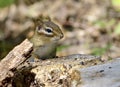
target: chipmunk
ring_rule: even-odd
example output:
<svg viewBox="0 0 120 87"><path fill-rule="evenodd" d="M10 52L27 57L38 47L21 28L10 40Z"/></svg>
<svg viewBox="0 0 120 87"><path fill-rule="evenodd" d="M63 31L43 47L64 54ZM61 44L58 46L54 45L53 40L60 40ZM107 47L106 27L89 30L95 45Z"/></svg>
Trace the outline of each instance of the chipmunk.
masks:
<svg viewBox="0 0 120 87"><path fill-rule="evenodd" d="M53 22L51 20L49 17L47 18L40 17L34 20L35 26L35 30L34 35L30 38L30 42L34 43L33 44L33 51L32 55L38 59L43 59L54 58L56 55L56 50L58 43L58 42L62 37L63 39L63 33L59 26Z"/></svg>

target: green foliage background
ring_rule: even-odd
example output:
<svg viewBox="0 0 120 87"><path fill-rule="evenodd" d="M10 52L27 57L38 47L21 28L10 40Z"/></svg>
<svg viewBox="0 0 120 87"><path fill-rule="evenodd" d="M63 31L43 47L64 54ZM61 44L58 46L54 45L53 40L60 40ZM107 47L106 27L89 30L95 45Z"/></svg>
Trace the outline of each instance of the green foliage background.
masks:
<svg viewBox="0 0 120 87"><path fill-rule="evenodd" d="M11 5L13 3L14 3L15 0L0 0L0 8L1 8Z"/></svg>

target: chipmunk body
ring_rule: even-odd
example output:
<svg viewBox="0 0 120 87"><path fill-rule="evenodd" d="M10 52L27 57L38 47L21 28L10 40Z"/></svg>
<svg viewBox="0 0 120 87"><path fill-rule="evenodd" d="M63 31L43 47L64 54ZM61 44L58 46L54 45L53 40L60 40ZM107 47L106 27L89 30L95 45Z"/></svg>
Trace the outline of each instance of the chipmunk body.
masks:
<svg viewBox="0 0 120 87"><path fill-rule="evenodd" d="M57 25L49 19L44 19L40 17L41 18L39 18L34 21L35 23L35 29L36 27L34 34L30 40L33 44L34 50L33 48L33 53L34 57L38 58L39 59L45 59L52 58L56 56L56 48L58 44L57 44L60 39L63 38L63 34L59 26Z"/></svg>

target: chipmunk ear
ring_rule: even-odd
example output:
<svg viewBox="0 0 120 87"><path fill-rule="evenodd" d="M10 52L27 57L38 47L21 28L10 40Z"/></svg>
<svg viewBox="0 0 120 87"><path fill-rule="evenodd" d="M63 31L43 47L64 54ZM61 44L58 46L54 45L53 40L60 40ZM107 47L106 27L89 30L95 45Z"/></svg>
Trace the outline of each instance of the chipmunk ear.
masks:
<svg viewBox="0 0 120 87"><path fill-rule="evenodd" d="M51 18L48 16L43 16L43 14L41 18L43 22L50 21L51 21Z"/></svg>
<svg viewBox="0 0 120 87"><path fill-rule="evenodd" d="M48 16L47 15L44 19L47 21L51 21L51 18Z"/></svg>
<svg viewBox="0 0 120 87"><path fill-rule="evenodd" d="M39 26L43 24L43 21L41 16L40 16L36 18L32 18L32 20L36 27L37 26L39 25Z"/></svg>

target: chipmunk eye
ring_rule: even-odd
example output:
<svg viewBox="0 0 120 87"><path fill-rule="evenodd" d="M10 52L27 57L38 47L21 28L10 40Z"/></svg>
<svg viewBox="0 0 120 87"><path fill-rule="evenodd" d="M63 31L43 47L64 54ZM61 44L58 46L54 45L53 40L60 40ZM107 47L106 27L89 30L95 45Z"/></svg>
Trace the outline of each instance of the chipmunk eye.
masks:
<svg viewBox="0 0 120 87"><path fill-rule="evenodd" d="M45 31L49 33L53 32L52 31L50 28L46 28Z"/></svg>

